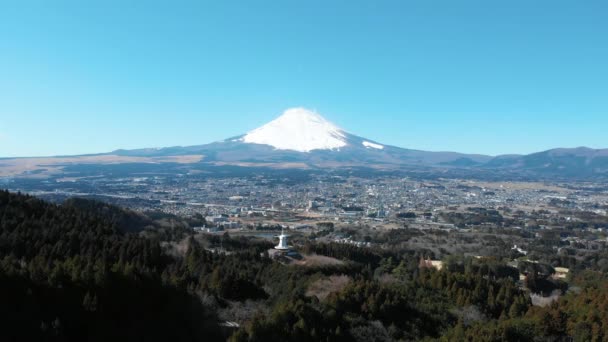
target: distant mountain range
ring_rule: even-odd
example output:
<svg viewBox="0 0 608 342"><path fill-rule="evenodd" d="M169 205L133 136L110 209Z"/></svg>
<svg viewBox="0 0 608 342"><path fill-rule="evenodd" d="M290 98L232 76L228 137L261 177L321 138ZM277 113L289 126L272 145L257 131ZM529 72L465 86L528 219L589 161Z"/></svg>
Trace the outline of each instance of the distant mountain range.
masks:
<svg viewBox="0 0 608 342"><path fill-rule="evenodd" d="M295 168L314 169L337 169L353 167L380 170L395 170L420 167L442 170L459 170L461 175L468 171L489 173L496 172L537 177L565 178L587 178L604 177L608 175L608 149L572 148L561 148L525 155L503 155L494 157L485 155L450 152L430 152L390 146L346 132L316 113L302 108L292 108L267 124L245 134L209 144L194 146L128 150L118 150L104 154L72 157L38 158L38 163L31 162L32 158L16 159L6 159L0 162L0 176L17 176L19 171L44 173L44 166L49 167L55 172L62 167L83 164L129 164L135 173L137 164L179 163L182 171L192 164L200 164L221 166L228 165L247 167ZM15 166L18 160L23 164L35 165L33 170ZM7 172L9 166L13 173Z"/></svg>

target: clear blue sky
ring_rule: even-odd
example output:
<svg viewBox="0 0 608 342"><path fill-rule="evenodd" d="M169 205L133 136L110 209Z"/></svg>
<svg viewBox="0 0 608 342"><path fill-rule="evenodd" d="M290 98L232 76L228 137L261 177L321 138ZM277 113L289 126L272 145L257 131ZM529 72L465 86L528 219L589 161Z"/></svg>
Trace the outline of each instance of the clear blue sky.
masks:
<svg viewBox="0 0 608 342"><path fill-rule="evenodd" d="M139 1L119 0L54 1L0 0L0 157L72 154L110 151L114 149L202 144L244 133L276 117L286 108L300 106L314 109L348 131L384 143L409 148L495 154L532 152L555 147L608 147L608 1L479 0L319 1Z"/></svg>

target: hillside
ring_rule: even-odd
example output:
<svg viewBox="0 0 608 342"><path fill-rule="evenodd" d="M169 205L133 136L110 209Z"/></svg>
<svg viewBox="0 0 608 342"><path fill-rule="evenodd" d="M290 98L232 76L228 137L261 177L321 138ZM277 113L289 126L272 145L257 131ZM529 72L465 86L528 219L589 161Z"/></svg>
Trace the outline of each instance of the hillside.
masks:
<svg viewBox="0 0 608 342"><path fill-rule="evenodd" d="M431 251L402 249L398 244L409 240L408 230L390 233L392 249L366 248L334 243L297 242L299 253L343 260L332 265L284 265L263 255L272 244L256 240L217 235L190 237L186 234L174 241L161 241L152 234L131 234L117 229L114 223L132 215L115 207L109 209L102 203L71 201L64 205L49 204L32 197L0 191L0 330L0 340L5 341L124 341L211 341L215 340L246 341L325 341L462 340L558 340L571 338L582 341L606 339L605 305L608 292L605 277L598 270L604 267L605 251L583 261L567 257L575 273L571 279L581 290L571 292L551 307L532 307L526 291L517 285L518 271L498 259L447 257L440 272L418 262ZM534 273L525 285L541 287L545 280ZM185 246L183 252L166 253L165 246L176 245ZM530 263L532 272L553 267ZM216 253L207 248L220 245L229 253Z"/></svg>
<svg viewBox="0 0 608 342"><path fill-rule="evenodd" d="M61 206L46 203L36 198L0 191L0 279L0 341L85 341L131 340L164 341L168 340L191 341L220 336L213 313L205 309L197 299L182 289L166 284L159 273L173 262L163 254L158 240L140 237L120 231L114 223L115 218L130 216L127 212L121 213L115 207L109 215L72 203Z"/></svg>

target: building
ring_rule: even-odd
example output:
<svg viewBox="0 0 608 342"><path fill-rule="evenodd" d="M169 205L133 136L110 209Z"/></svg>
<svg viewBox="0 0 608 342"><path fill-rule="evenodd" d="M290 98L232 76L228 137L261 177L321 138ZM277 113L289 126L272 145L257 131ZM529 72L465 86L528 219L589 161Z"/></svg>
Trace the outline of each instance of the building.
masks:
<svg viewBox="0 0 608 342"><path fill-rule="evenodd" d="M206 216L205 219L207 223L212 224L217 224L223 222L227 222L229 218L219 215L216 216Z"/></svg>
<svg viewBox="0 0 608 342"><path fill-rule="evenodd" d="M569 271L569 269L568 268L560 267L556 267L554 268L555 272L552 276L553 279L566 279L568 275Z"/></svg>
<svg viewBox="0 0 608 342"><path fill-rule="evenodd" d="M288 235L285 235L282 229L281 235L277 236L279 237L279 243L276 247L275 245L275 249L280 250L287 250L289 249L288 242Z"/></svg>
<svg viewBox="0 0 608 342"><path fill-rule="evenodd" d="M525 255L527 255L528 252L522 249L516 245L514 245L511 249L511 250L515 250L519 253Z"/></svg>
<svg viewBox="0 0 608 342"><path fill-rule="evenodd" d="M443 262L439 260L432 260L428 257L426 260L422 257L421 256L419 263L419 268L433 268L439 271L443 268Z"/></svg>

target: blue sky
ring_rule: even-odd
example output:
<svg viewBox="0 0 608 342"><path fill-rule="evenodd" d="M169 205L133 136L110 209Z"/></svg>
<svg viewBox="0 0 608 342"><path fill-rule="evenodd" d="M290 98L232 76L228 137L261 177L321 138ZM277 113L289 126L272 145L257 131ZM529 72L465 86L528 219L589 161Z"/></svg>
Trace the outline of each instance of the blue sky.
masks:
<svg viewBox="0 0 608 342"><path fill-rule="evenodd" d="M487 1L422 0L418 1L294 1L60 1L0 0L0 157L54 155L105 152L113 149L203 144L247 132L275 118L286 108L300 106L314 109L347 131L388 144L409 148L494 154L526 153L557 147L608 147L608 1Z"/></svg>

